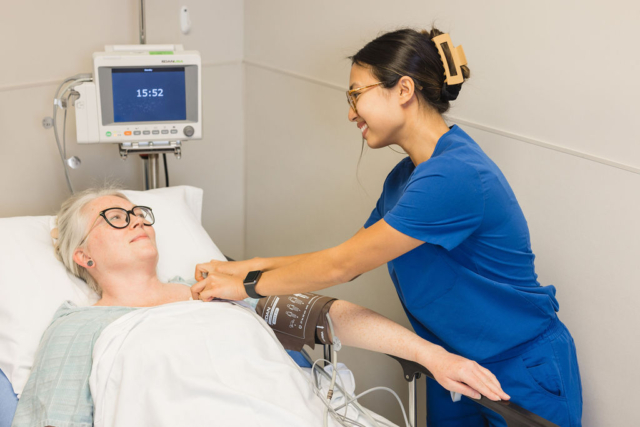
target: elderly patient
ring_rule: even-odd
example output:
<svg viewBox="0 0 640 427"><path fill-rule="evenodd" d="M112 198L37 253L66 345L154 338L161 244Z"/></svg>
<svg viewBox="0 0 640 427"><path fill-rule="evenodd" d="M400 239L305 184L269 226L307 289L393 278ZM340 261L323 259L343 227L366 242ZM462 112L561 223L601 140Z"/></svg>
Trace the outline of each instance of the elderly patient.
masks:
<svg viewBox="0 0 640 427"><path fill-rule="evenodd" d="M92 426L95 414L93 390L90 384L94 346L105 328L125 315L154 307L151 311L165 308L174 303L183 305L183 310L212 310L216 307L232 307L236 310L248 310L222 302L191 301L190 287L184 283L162 283L155 274L158 258L153 225L155 221L152 208L136 206L117 190L88 190L64 201L58 216L58 234L55 247L56 255L72 273L86 281L101 297L93 307L77 307L68 301L60 307L41 341L30 377L19 402L13 425ZM426 341L399 325L371 311L345 301L334 301L329 310L336 334L344 344L387 353L420 363L429 369L445 388L478 398L478 392L494 400L506 397L494 376L476 363L452 354ZM256 333L270 335L269 330L260 328L262 320L254 316L248 321L257 324ZM183 364L204 363L196 353ZM224 334L216 324L207 324L204 329ZM265 350L264 360L259 362L266 366L271 353ZM169 343L176 330L168 329L166 338ZM233 405L242 405L245 399L234 399ZM139 404L120 400L119 406ZM304 373L294 369L290 376L295 377ZM277 352L285 353L283 348L274 342ZM170 385L180 393L180 384ZM254 373L258 379L264 372L259 371ZM252 342L241 343L245 346L253 346ZM245 404L252 405L248 397ZM211 401L211 411L216 412ZM203 408L201 400L197 407Z"/></svg>

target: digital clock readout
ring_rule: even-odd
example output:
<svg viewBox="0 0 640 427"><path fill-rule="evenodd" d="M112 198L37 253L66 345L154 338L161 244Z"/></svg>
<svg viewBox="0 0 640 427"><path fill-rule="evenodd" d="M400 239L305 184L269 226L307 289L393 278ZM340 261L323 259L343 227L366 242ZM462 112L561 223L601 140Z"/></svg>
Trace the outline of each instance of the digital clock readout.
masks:
<svg viewBox="0 0 640 427"><path fill-rule="evenodd" d="M134 68L114 68L111 75L112 79L114 122L119 123L186 120L186 102L185 69L181 67L163 67L153 68L138 67Z"/></svg>
<svg viewBox="0 0 640 427"><path fill-rule="evenodd" d="M152 89L137 89L137 97L161 97L165 96L163 94L164 90L161 88L156 88Z"/></svg>

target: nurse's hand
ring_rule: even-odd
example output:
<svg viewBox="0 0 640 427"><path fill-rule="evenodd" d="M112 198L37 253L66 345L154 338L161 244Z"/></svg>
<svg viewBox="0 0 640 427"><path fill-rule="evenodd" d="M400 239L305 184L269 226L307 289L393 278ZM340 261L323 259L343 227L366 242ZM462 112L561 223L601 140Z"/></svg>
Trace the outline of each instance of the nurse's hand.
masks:
<svg viewBox="0 0 640 427"><path fill-rule="evenodd" d="M195 278L198 282L202 280L210 273L214 272L241 277L243 280L250 271L259 270L264 270L261 266L261 259L255 258L250 260L240 261L222 261L212 260L207 263L197 264L195 271Z"/></svg>
<svg viewBox="0 0 640 427"><path fill-rule="evenodd" d="M475 399L479 399L481 394L494 401L501 400L509 400L510 396L503 391L497 379L490 371L473 361L448 352L441 348L429 356L430 362L423 365L431 371L438 383L448 390L460 393L464 395Z"/></svg>
<svg viewBox="0 0 640 427"><path fill-rule="evenodd" d="M208 273L207 277L195 284L191 288L192 298L195 300L210 301L215 298L234 300L242 300L248 297L245 291L242 278L213 271Z"/></svg>

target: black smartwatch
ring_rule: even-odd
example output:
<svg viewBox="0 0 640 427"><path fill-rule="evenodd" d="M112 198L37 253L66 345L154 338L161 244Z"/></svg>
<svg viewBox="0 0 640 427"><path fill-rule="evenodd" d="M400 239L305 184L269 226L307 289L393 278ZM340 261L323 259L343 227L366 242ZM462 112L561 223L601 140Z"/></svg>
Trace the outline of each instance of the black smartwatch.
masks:
<svg viewBox="0 0 640 427"><path fill-rule="evenodd" d="M243 282L246 292L249 297L257 299L264 298L265 296L259 294L255 291L255 287L257 284L262 274L262 271L258 270L249 272Z"/></svg>

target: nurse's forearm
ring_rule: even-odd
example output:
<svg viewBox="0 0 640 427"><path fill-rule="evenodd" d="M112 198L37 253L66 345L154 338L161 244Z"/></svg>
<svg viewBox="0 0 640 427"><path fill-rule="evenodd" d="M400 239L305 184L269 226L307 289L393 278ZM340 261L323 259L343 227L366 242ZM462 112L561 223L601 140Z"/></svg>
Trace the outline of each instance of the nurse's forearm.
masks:
<svg viewBox="0 0 640 427"><path fill-rule="evenodd" d="M278 268L266 271L262 276L255 289L260 295L282 295L316 291L351 280L353 277L346 278L341 264L334 260L333 252L335 248L312 253L302 257L296 261Z"/></svg>
<svg viewBox="0 0 640 427"><path fill-rule="evenodd" d="M264 271L268 271L284 267L286 266L302 260L310 255L315 255L319 252L312 252L303 254L290 256L277 257L263 258L254 258L256 269ZM354 235L356 236L364 231L366 229L362 228ZM348 279L351 280L352 278Z"/></svg>
<svg viewBox="0 0 640 427"><path fill-rule="evenodd" d="M335 335L339 338L342 344L388 354L419 363L428 368L432 361L446 350L421 338L411 331L375 312L360 306L341 300L333 302L329 312L334 328Z"/></svg>
<svg viewBox="0 0 640 427"><path fill-rule="evenodd" d="M288 265L268 271L264 274L256 286L255 291L262 295L280 295L304 292L312 292L342 283L348 282L357 276L382 265L410 251L423 244L424 242L406 235L392 228L383 219L370 227L357 233L350 239L337 246L310 254Z"/></svg>
<svg viewBox="0 0 640 427"><path fill-rule="evenodd" d="M251 260L255 262L256 269L264 271L268 271L283 267L298 261L314 253L306 253L304 254L295 255L289 256L275 257L263 258L259 257Z"/></svg>

